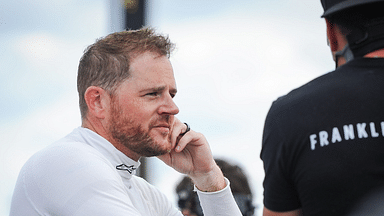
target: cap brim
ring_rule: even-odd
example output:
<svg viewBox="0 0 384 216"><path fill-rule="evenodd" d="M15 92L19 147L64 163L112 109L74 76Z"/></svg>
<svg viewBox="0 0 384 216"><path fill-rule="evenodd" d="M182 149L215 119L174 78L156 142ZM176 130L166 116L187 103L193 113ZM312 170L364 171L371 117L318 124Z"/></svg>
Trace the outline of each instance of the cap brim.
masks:
<svg viewBox="0 0 384 216"><path fill-rule="evenodd" d="M335 5L330 8L324 12L324 14L320 17L326 17L331 15L337 12L353 7L364 4L366 4L378 2L384 2L384 0L363 0L365 1L359 0L348 0L343 2L342 2Z"/></svg>

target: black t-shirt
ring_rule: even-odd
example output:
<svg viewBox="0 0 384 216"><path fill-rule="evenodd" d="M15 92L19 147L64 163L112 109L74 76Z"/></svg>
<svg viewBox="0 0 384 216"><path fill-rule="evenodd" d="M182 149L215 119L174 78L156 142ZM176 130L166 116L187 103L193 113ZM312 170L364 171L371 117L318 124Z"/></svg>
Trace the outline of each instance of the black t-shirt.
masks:
<svg viewBox="0 0 384 216"><path fill-rule="evenodd" d="M264 187L264 206L273 211L283 212L302 208L304 215L346 215L363 198L379 187L384 186L384 59L378 59L358 58L340 67L334 72L328 73L277 99L270 109L265 122L261 155L264 165L265 172Z"/></svg>

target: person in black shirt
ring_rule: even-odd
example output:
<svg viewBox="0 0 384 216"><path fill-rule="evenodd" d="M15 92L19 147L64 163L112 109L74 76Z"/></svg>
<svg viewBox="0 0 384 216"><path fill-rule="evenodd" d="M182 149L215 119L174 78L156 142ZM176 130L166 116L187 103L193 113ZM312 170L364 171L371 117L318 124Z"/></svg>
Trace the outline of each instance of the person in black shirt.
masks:
<svg viewBox="0 0 384 216"><path fill-rule="evenodd" d="M324 11L324 16L327 26L327 37L336 65L336 70L319 77L279 98L271 106L265 122L261 155L265 168L264 191L264 216L325 215L329 216L351 215L358 206L373 197L377 197L376 191L383 191L384 183L384 50L384 0L321 0Z"/></svg>

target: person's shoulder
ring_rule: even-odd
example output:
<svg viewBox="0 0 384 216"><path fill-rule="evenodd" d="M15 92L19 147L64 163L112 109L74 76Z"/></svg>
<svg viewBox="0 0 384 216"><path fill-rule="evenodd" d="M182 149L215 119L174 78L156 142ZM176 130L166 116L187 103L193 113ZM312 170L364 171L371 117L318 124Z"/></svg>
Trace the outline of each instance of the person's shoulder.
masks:
<svg viewBox="0 0 384 216"><path fill-rule="evenodd" d="M83 161L87 161L90 159L99 157L101 154L95 149L91 146L85 143L78 141L70 140L66 137L53 143L41 150L34 154L30 159L36 163L40 161L49 161L49 164L56 163L67 163L76 160L79 164Z"/></svg>
<svg viewBox="0 0 384 216"><path fill-rule="evenodd" d="M377 70L382 70L382 64L384 67L384 61L380 59L373 59L357 58L346 64L339 67L333 71L324 73L323 75L319 76L282 96L278 98L274 101L274 105L278 107L281 106L297 105L301 106L303 101L316 103L319 99L324 99L324 96L328 96L338 92L340 89L351 88L355 87L356 82L361 82L361 78L364 74L364 72L370 72L373 68Z"/></svg>
<svg viewBox="0 0 384 216"><path fill-rule="evenodd" d="M16 188L23 192L18 194L25 197L40 209L50 209L55 212L59 212L64 209L63 204L71 202L79 203L91 198L93 196L100 196L102 190L124 194L123 190L124 186L119 175L116 170L101 153L88 144L71 139L64 138L40 151L35 154L28 160L20 171L19 178ZM67 206L65 211L75 208L76 204L71 206Z"/></svg>
<svg viewBox="0 0 384 216"><path fill-rule="evenodd" d="M54 182L55 180L60 181L65 179L69 181L83 177L87 178L87 174L83 175L82 173L95 172L90 176L94 177L96 175L101 177L102 179L107 171L109 175L109 170L114 170L106 158L99 152L91 146L85 143L68 139L66 137L50 145L34 154L25 164L22 169L26 179L27 178L32 179L35 181L41 181ZM93 170L99 170L96 172Z"/></svg>
<svg viewBox="0 0 384 216"><path fill-rule="evenodd" d="M332 71L319 76L308 82L290 91L286 94L279 97L273 102L273 106L278 107L282 106L297 105L299 101L300 102L307 99L312 99L318 95L319 94L323 94L325 89L327 85L331 85L330 80L334 80L336 75L337 76L339 75L333 71Z"/></svg>

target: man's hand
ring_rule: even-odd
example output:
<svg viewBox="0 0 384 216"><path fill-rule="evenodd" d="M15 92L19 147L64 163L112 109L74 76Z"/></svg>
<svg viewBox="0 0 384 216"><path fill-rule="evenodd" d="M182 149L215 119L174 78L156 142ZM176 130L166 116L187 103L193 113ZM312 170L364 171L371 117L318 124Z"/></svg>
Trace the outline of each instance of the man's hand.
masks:
<svg viewBox="0 0 384 216"><path fill-rule="evenodd" d="M169 153L158 157L158 158L177 171L188 175L193 181L198 189L202 191L212 192L223 189L226 185L223 174L217 165L214 160L208 143L204 135L191 130L182 136L180 135L186 131L186 125L175 118L175 120L171 134L171 142L174 147Z"/></svg>

